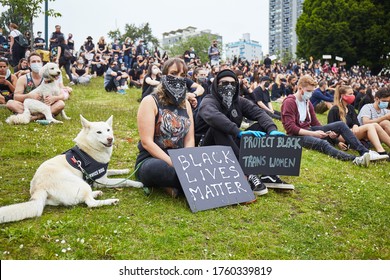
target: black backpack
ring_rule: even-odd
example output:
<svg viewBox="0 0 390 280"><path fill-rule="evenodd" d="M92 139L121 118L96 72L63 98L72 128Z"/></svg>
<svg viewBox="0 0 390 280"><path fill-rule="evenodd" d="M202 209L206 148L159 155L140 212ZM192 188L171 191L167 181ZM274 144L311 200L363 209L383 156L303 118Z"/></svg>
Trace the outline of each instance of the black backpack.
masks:
<svg viewBox="0 0 390 280"><path fill-rule="evenodd" d="M23 34L19 34L17 37L16 43L17 42L21 47L25 48L29 47L29 44L27 39L25 38Z"/></svg>

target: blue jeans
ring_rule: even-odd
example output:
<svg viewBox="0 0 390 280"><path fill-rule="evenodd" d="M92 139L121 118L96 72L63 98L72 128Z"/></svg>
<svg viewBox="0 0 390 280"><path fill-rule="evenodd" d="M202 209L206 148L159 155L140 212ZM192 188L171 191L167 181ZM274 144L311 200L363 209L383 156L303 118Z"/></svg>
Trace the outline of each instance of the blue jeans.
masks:
<svg viewBox="0 0 390 280"><path fill-rule="evenodd" d="M127 69L127 70L131 69L132 59L134 59L130 56L126 55L122 58L124 58L124 64Z"/></svg>
<svg viewBox="0 0 390 280"><path fill-rule="evenodd" d="M341 160L348 161L354 160L356 156L339 150L333 146L325 139L318 138L310 136L302 136L302 146L306 148L316 150ZM320 130L325 131L332 131L340 135L350 144L351 148L359 152L360 156L369 151L367 148L362 145L360 141L356 138L352 132L344 122L340 121L332 123L322 126L314 126L309 130L315 131Z"/></svg>

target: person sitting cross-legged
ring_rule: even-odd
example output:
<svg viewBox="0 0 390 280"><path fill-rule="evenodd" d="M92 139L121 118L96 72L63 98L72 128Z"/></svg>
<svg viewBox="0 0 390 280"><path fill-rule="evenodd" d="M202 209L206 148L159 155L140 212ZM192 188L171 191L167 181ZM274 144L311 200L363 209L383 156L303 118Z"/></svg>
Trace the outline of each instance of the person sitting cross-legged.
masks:
<svg viewBox="0 0 390 280"><path fill-rule="evenodd" d="M243 135L249 135L257 137L262 137L266 135L278 136L285 135L277 130L277 127L270 116L251 101L243 97L239 96L239 85L237 76L231 69L224 69L217 74L210 89L211 93L205 96L201 102L195 123L195 133L202 136L196 137L199 141L201 146L217 145L230 146L238 159L239 155L240 140ZM261 178L254 174L248 174L248 181L255 195L265 195L268 191L267 186L263 184ZM285 183L277 176L265 176L269 183L274 183L269 187L282 188L278 185ZM244 117L250 120L257 121L245 131L240 130L241 123ZM284 184L286 189L294 189L293 185Z"/></svg>

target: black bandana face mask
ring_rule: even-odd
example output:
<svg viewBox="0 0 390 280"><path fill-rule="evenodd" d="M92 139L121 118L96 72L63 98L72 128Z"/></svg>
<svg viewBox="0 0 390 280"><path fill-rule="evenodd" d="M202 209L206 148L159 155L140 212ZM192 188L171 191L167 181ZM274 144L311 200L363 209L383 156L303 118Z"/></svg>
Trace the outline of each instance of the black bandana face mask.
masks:
<svg viewBox="0 0 390 280"><path fill-rule="evenodd" d="M162 85L164 89L168 95L171 100L177 105L181 104L186 97L186 82L184 78L172 76L173 75L163 75L161 79Z"/></svg>
<svg viewBox="0 0 390 280"><path fill-rule="evenodd" d="M218 90L218 94L222 97L222 104L228 109L230 109L232 105L235 92L236 89L234 85L229 84L227 85L219 85L217 89Z"/></svg>

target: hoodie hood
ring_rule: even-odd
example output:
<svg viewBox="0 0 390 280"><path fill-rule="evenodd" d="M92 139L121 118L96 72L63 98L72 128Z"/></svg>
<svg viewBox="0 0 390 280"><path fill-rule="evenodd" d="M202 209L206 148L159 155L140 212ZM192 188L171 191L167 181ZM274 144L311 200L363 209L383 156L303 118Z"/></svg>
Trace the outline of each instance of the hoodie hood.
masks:
<svg viewBox="0 0 390 280"><path fill-rule="evenodd" d="M220 71L217 75L213 81L212 86L212 92L213 96L217 99L225 110L229 112L233 110L239 96L239 83L238 79L236 75L232 70L228 69L223 69L225 70ZM236 86L233 98L233 105L229 108L228 108L224 105L222 96L218 93L218 85L220 80L225 77L233 77L236 83Z"/></svg>

